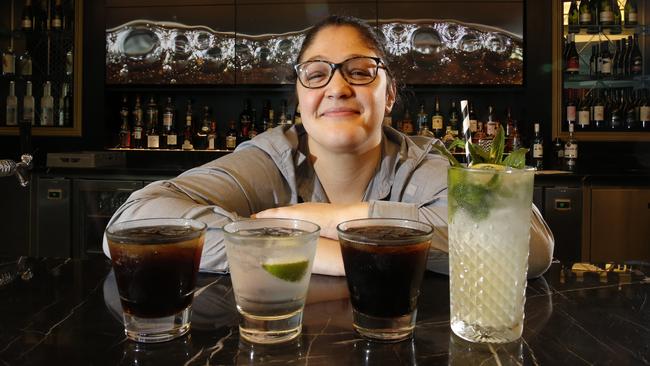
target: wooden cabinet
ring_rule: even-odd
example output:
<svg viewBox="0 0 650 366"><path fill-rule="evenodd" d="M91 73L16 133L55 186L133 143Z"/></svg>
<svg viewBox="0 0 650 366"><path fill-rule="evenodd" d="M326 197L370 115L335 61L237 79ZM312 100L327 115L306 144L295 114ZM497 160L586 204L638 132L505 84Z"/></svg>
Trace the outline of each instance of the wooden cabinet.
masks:
<svg viewBox="0 0 650 366"><path fill-rule="evenodd" d="M589 224L587 228L587 239L585 243L589 251L590 255L587 259L594 262L638 260L650 261L650 187L591 187L586 194L590 202L585 213L590 216Z"/></svg>

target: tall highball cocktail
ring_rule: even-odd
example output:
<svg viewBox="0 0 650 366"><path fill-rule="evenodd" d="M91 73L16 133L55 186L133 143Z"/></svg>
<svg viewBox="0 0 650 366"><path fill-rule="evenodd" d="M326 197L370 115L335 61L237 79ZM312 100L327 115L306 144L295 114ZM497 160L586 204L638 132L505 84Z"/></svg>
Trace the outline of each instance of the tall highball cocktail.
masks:
<svg viewBox="0 0 650 366"><path fill-rule="evenodd" d="M473 342L502 343L517 340L523 331L525 294L528 259L534 171L489 164L478 164L476 168L450 167L448 173L450 286L451 329L460 337Z"/></svg>

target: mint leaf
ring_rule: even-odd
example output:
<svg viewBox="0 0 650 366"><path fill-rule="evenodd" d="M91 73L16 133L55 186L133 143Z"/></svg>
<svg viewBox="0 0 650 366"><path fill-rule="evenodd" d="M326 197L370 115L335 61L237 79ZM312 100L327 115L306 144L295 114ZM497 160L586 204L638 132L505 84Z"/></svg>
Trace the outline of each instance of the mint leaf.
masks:
<svg viewBox="0 0 650 366"><path fill-rule="evenodd" d="M485 186L462 182L455 185L452 189L453 198L455 196L457 206L465 210L476 220L483 220L488 216L491 205L490 193L490 189Z"/></svg>
<svg viewBox="0 0 650 366"><path fill-rule="evenodd" d="M502 165L508 166L517 169L522 169L525 167L526 155L529 149L524 148L520 148L515 151L511 152L503 161Z"/></svg>
<svg viewBox="0 0 650 366"><path fill-rule="evenodd" d="M500 164L502 160L505 142L505 134L503 128L499 125L498 129L492 143L489 155L489 163L496 164Z"/></svg>
<svg viewBox="0 0 650 366"><path fill-rule="evenodd" d="M441 140L436 140L432 145L432 147L438 151L439 153L447 158L452 166L461 166L461 165L458 161L447 149L440 141Z"/></svg>
<svg viewBox="0 0 650 366"><path fill-rule="evenodd" d="M472 164L487 163L489 160L489 153L483 149L480 145L476 144L474 144L470 142L469 144L469 148L472 161Z"/></svg>

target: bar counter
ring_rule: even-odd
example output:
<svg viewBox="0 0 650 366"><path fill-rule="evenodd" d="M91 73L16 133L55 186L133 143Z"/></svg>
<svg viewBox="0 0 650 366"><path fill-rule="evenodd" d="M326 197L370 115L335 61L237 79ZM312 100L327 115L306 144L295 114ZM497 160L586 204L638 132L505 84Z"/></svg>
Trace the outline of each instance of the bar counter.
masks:
<svg viewBox="0 0 650 366"><path fill-rule="evenodd" d="M114 277L108 260L100 257L85 260L23 257L1 259L0 267L0 365L40 365L47 364L86 365L245 365L253 364L302 365L505 365L513 364L540 365L610 364L631 365L650 363L650 276L650 266L641 263L608 267L584 264L565 267L556 261L544 276L528 282L524 335L519 341L504 345L483 346L467 342L453 335L449 326L449 277L427 272L419 301L416 331L413 340L390 344L370 343L357 336L352 329L351 309L345 279L316 275L312 276L304 317L303 334L295 341L283 345L267 346L250 345L238 339L238 318L229 276L201 273L193 305L192 328L188 335L170 342L155 344L139 344L126 340L121 321L121 309Z"/></svg>

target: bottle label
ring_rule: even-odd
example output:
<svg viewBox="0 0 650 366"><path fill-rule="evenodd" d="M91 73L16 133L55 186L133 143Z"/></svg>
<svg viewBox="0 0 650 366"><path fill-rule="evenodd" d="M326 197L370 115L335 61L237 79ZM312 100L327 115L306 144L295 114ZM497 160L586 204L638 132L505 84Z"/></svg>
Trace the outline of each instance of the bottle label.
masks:
<svg viewBox="0 0 650 366"><path fill-rule="evenodd" d="M591 23L591 13L589 12L585 12L580 14L580 23L586 24Z"/></svg>
<svg viewBox="0 0 650 366"><path fill-rule="evenodd" d="M61 19L59 18L56 18L52 19L52 28L61 28Z"/></svg>
<svg viewBox="0 0 650 366"><path fill-rule="evenodd" d="M409 122L406 122L402 124L402 132L406 134L413 134L413 124Z"/></svg>
<svg viewBox="0 0 650 366"><path fill-rule="evenodd" d="M578 114L578 124L583 127L588 126L590 123L590 112L588 111L579 111Z"/></svg>
<svg viewBox="0 0 650 366"><path fill-rule="evenodd" d="M641 106L639 110L640 114L640 121L646 122L644 121L650 121L650 106Z"/></svg>
<svg viewBox="0 0 650 366"><path fill-rule="evenodd" d="M32 27L32 23L31 19L27 18L23 19L22 19L21 23L21 27L24 29L31 29Z"/></svg>
<svg viewBox="0 0 650 366"><path fill-rule="evenodd" d="M140 127L134 127L133 134L133 138L137 140L140 140L142 137L142 128Z"/></svg>
<svg viewBox="0 0 650 366"><path fill-rule="evenodd" d="M640 74L642 71L642 63L640 59L639 58L635 58L631 66L631 72L634 74Z"/></svg>
<svg viewBox="0 0 650 366"><path fill-rule="evenodd" d="M477 131L477 120L471 120L470 118L470 132L474 133L475 132Z"/></svg>
<svg viewBox="0 0 650 366"><path fill-rule="evenodd" d="M600 68L600 72L603 74L611 74L612 70L611 59L609 58L602 58Z"/></svg>
<svg viewBox="0 0 650 366"><path fill-rule="evenodd" d="M209 136L208 139L208 145L207 149L212 150L216 149L215 148L215 137L213 136Z"/></svg>
<svg viewBox="0 0 650 366"><path fill-rule="evenodd" d="M533 146L533 158L543 158L543 145L538 143L535 143Z"/></svg>
<svg viewBox="0 0 650 366"><path fill-rule="evenodd" d="M627 22L629 23L633 22L637 22L637 13L635 12L629 12L627 18Z"/></svg>
<svg viewBox="0 0 650 366"><path fill-rule="evenodd" d="M431 122L432 120L432 129L437 130L441 130L443 127L443 121L442 117L438 116L433 116Z"/></svg>
<svg viewBox="0 0 650 366"><path fill-rule="evenodd" d="M147 138L147 147L150 148L159 148L159 136L157 135L148 135Z"/></svg>
<svg viewBox="0 0 650 366"><path fill-rule="evenodd" d="M597 121L604 121L604 106L595 106L594 109L594 120Z"/></svg>
<svg viewBox="0 0 650 366"><path fill-rule="evenodd" d="M488 136L492 136L496 134L497 124L493 122L488 122L487 125L486 132Z"/></svg>
<svg viewBox="0 0 650 366"><path fill-rule="evenodd" d="M172 146L176 146L177 144L177 135L175 134L171 134L167 135L167 145Z"/></svg>
<svg viewBox="0 0 650 366"><path fill-rule="evenodd" d="M6 125L17 125L16 107L8 107L6 113L7 111L6 116L7 120L6 121Z"/></svg>
<svg viewBox="0 0 650 366"><path fill-rule="evenodd" d="M4 74L14 74L15 72L15 61L13 54L9 53L4 53L2 59L2 69Z"/></svg>
<svg viewBox="0 0 650 366"><path fill-rule="evenodd" d="M579 70L579 58L577 57L569 57L567 61L566 71L569 72L578 72Z"/></svg>
<svg viewBox="0 0 650 366"><path fill-rule="evenodd" d="M576 118L576 107L574 106L567 106L567 121L571 122L575 122Z"/></svg>
<svg viewBox="0 0 650 366"><path fill-rule="evenodd" d="M163 125L166 126L171 126L172 124L173 114L171 113L164 113L163 116Z"/></svg>
<svg viewBox="0 0 650 366"><path fill-rule="evenodd" d="M565 146L564 152L564 156L568 159L576 159L578 156L578 146L577 144L567 143Z"/></svg>
<svg viewBox="0 0 650 366"><path fill-rule="evenodd" d="M234 149L236 146L236 136L234 136L228 135L230 136L226 136L226 148L229 149Z"/></svg>
<svg viewBox="0 0 650 366"><path fill-rule="evenodd" d="M564 151L561 147L557 152L557 157L560 159L564 158Z"/></svg>
<svg viewBox="0 0 650 366"><path fill-rule="evenodd" d="M604 10L606 11L601 11L600 14L599 19L600 17L600 22L612 22L613 20L613 12L610 10Z"/></svg>

